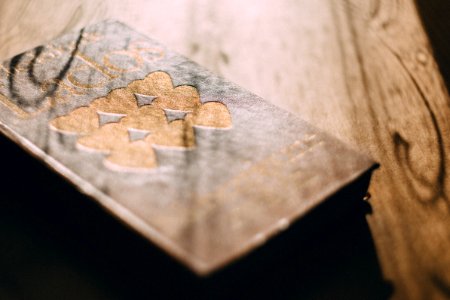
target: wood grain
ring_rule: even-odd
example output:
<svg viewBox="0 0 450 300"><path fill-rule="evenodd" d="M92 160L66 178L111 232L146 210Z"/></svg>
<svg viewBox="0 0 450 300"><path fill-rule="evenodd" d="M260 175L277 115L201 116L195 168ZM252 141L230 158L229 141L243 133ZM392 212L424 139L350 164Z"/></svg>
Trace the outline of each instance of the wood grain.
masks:
<svg viewBox="0 0 450 300"><path fill-rule="evenodd" d="M449 97L413 0L383 1L286 1L236 1L175 1L165 4L154 1L74 1L61 3L56 1L29 1L0 2L0 58L6 58L49 40L65 32L105 18L119 19L266 99L293 112L374 157L383 166L375 174L370 188L373 213L368 218L384 276L393 284L393 299L437 299L450 297L450 204L449 200L450 180L447 172L450 163L447 153L450 149Z"/></svg>

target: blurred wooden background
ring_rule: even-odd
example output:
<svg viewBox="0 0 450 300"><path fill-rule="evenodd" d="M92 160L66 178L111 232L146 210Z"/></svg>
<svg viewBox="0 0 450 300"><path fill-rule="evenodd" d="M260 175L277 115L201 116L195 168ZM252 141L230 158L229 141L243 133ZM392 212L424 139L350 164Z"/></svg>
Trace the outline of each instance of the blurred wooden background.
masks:
<svg viewBox="0 0 450 300"><path fill-rule="evenodd" d="M294 113L372 156L381 163L381 168L376 171L370 187L372 212L368 219L383 275L393 286L392 297L396 299L438 299L450 297L450 179L448 169L450 162L449 96L422 23L420 11L431 6L422 1L418 4L411 0L358 1L354 0L250 1L208 1L204 0L152 1L118 1L82 0L64 1L44 0L38 1L0 1L0 59L4 59L43 43L64 33L107 18L120 20L266 99ZM426 12L439 12L439 5ZM443 36L433 31L434 37Z"/></svg>

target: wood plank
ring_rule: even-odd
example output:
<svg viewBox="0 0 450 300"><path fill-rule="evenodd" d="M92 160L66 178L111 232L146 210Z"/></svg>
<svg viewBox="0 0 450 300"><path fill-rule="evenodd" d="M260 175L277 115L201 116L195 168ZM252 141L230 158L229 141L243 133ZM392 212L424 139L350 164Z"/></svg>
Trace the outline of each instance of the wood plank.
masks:
<svg viewBox="0 0 450 300"><path fill-rule="evenodd" d="M299 1L294 4L288 1L247 1L245 5L238 1L174 1L169 4L139 1L109 2L79 0L63 4L48 0L37 2L24 1L0 2L0 57L4 58L44 42L64 32L107 17L119 19L257 94L289 110L370 154L382 164L382 168L376 172L371 187L373 214L368 218L384 274L393 284L394 298L403 299L442 298L449 295L450 283L449 179L448 175L449 123L448 94L440 74L414 2L410 0L388 1Z"/></svg>
<svg viewBox="0 0 450 300"><path fill-rule="evenodd" d="M347 25L351 40L343 40L342 52L348 51L345 46L352 45L356 60L346 66L349 89L349 98L358 103L358 115L363 117L359 126L355 127L355 138L359 145L369 148L383 166L372 182L371 189L374 196L373 203L374 215L369 219L382 264L387 277L395 281L395 293L400 298L443 298L448 291L445 287L449 282L449 225L448 179L446 173L448 162L446 152L449 146L448 133L448 95L435 63L424 31L421 26L413 3L405 1L399 2L384 1L372 7L350 2L345 7L335 8ZM358 81L352 80L352 72L358 74Z"/></svg>

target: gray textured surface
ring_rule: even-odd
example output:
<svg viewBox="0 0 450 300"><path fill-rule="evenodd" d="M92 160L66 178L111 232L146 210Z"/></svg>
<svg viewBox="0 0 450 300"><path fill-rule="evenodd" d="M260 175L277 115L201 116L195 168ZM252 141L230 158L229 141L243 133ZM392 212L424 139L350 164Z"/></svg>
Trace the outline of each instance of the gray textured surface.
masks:
<svg viewBox="0 0 450 300"><path fill-rule="evenodd" d="M207 272L222 265L264 241L267 237L287 227L292 221L359 176L374 164L371 160L349 149L337 140L320 132L305 122L206 70L194 63L118 23L106 22L86 28L82 35L75 33L66 35L51 43L54 47L65 46L65 53L39 63L35 56L46 58L46 51L52 52L51 47L35 50L5 63L0 71L0 93L5 96L0 104L1 130L63 175L130 226L201 273ZM187 151L157 149L159 167L147 173L116 172L104 167L102 154L84 152L75 148L76 136L63 134L50 130L48 124L55 117L65 115L77 107L86 106L95 98L106 95L111 89L123 87L133 80L142 78L154 71L165 71L171 76L175 86L185 84L194 86L199 90L201 102L216 101L224 103L231 113L233 127L229 130L209 130L195 127L197 148ZM90 58L100 66L104 65L106 55L132 47L137 43L140 47L161 49L164 55L156 61L153 56L131 72L108 71L116 78L107 78L81 56ZM55 101L55 93L46 94L42 90L42 83L58 76L76 91L63 96L67 101L59 101L45 110L45 101ZM86 83L104 82L101 87L85 89L71 85L67 77L71 71L86 65L90 66L75 73L77 81ZM124 56L117 56L115 63L123 67L132 67L134 63ZM16 71L12 72L11 66L18 62Z"/></svg>

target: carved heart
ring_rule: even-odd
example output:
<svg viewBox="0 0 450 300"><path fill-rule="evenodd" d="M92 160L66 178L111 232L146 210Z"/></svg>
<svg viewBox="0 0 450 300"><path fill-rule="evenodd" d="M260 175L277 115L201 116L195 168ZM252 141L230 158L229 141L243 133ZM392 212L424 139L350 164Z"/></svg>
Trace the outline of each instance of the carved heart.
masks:
<svg viewBox="0 0 450 300"><path fill-rule="evenodd" d="M200 106L192 115L191 119L194 125L205 127L225 129L231 128L232 124L231 116L226 106L219 102L207 102Z"/></svg>
<svg viewBox="0 0 450 300"><path fill-rule="evenodd" d="M129 143L122 148L113 150L110 155L106 158L105 165L115 170L121 171L125 171L132 170L136 171L149 169L157 167L156 155L152 148L150 143L144 140L140 140Z"/></svg>
<svg viewBox="0 0 450 300"><path fill-rule="evenodd" d="M99 98L93 101L90 106L91 107L95 108L98 112L102 112L116 114L121 114L125 115L137 109L138 107L134 94L126 88L120 88L112 91L105 97Z"/></svg>
<svg viewBox="0 0 450 300"><path fill-rule="evenodd" d="M90 135L88 135L81 137L77 140L77 146L81 149L91 151L97 151L106 153L110 153L112 150L121 148L126 146L129 142L129 137L127 128L119 123L110 123L101 127L101 128Z"/></svg>
<svg viewBox="0 0 450 300"><path fill-rule="evenodd" d="M200 104L200 97L195 87L187 85L182 85L174 88L170 76L164 72L155 72L150 74L144 79L135 81L128 85L128 88L134 93L144 95L157 97L152 103L153 105L167 109L187 111L194 111Z"/></svg>
<svg viewBox="0 0 450 300"><path fill-rule="evenodd" d="M96 110L90 107L80 107L69 113L68 115L59 117L52 120L49 125L52 129L63 133L78 134L84 135L89 134L93 132L99 128L99 118Z"/></svg>

